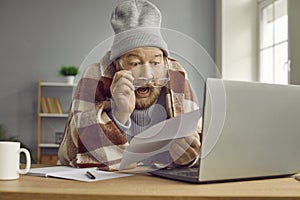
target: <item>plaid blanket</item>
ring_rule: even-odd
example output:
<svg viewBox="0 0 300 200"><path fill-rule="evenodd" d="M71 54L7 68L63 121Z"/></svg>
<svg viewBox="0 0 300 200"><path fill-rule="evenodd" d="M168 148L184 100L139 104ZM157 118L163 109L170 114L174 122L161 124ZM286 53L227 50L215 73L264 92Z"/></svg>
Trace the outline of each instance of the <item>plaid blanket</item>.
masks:
<svg viewBox="0 0 300 200"><path fill-rule="evenodd" d="M114 66L109 60L110 51L98 63L88 66L78 83L73 95L73 99L64 133L64 137L58 152L60 164L69 165L76 167L97 167L103 170L118 170L121 159L124 150L128 144L126 139L113 121L107 114L111 108L111 101L110 87L115 70ZM169 84L166 88L166 109L169 117L173 117L198 109L194 96L185 72L176 60L169 58L170 67L170 80ZM199 135L201 128L201 123L199 123Z"/></svg>

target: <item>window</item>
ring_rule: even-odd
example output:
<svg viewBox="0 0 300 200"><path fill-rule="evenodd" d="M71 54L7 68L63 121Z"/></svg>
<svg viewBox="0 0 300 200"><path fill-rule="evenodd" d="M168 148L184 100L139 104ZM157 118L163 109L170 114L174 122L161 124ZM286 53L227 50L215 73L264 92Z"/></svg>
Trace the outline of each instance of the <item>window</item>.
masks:
<svg viewBox="0 0 300 200"><path fill-rule="evenodd" d="M260 28L260 42L259 47L260 59L259 78L261 82L269 83L284 84L289 84L289 69L290 63L288 60L288 19L287 4L287 0L265 0L259 2Z"/></svg>

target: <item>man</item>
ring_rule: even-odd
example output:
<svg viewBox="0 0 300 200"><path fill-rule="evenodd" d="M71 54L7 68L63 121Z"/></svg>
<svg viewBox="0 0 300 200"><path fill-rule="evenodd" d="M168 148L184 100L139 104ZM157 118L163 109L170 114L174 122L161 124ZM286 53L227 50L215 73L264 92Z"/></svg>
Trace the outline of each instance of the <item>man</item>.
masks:
<svg viewBox="0 0 300 200"><path fill-rule="evenodd" d="M82 167L96 166L105 170L118 170L123 151L134 136L153 125L170 117L174 117L198 108L183 69L175 60L168 57L168 49L160 33L161 15L157 7L148 1L144 0L127 0L118 5L112 15L111 21L115 34L114 41L110 51L97 63L88 67L77 86L65 131L64 137L59 150L59 157L61 164ZM175 140L167 153L173 164L177 166L193 166L197 160L200 145L199 128L192 136ZM155 156L152 161L156 163Z"/></svg>

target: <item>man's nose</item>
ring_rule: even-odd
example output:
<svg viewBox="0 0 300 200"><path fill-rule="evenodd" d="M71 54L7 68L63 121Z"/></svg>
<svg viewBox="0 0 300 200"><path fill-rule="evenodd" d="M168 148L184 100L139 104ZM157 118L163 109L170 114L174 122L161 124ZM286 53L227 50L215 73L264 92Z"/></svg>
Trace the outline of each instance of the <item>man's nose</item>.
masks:
<svg viewBox="0 0 300 200"><path fill-rule="evenodd" d="M151 64L145 64L141 69L141 71L140 76L142 77L149 78L153 78L153 70L151 66L149 65Z"/></svg>

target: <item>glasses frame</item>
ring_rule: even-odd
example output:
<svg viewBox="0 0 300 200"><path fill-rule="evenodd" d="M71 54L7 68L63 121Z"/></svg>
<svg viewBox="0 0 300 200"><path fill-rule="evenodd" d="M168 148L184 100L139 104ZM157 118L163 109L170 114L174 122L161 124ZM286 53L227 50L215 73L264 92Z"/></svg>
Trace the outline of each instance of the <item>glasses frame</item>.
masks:
<svg viewBox="0 0 300 200"><path fill-rule="evenodd" d="M147 86L147 85L151 85L153 87L163 87L167 85L170 80L170 76L169 72L170 68L168 59L166 58L165 60L164 58L165 64L164 66L167 66L167 77L165 78L150 78L142 77L134 78L133 83L133 85L135 89L141 88ZM141 80L145 81L145 84L141 85L135 84L134 82L137 80ZM118 62L121 67L122 70L128 70L124 68L122 63L120 58L119 60L118 58ZM162 80L166 83L162 85L156 85L155 82L160 81Z"/></svg>

